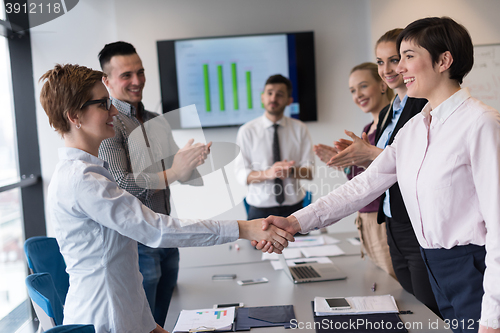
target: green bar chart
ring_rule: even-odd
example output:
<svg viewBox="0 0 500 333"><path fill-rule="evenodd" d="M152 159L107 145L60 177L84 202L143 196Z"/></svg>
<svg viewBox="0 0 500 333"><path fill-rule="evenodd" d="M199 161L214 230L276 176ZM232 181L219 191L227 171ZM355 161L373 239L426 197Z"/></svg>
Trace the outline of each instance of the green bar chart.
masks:
<svg viewBox="0 0 500 333"><path fill-rule="evenodd" d="M196 114L187 112L183 113L180 120L182 128L190 128L202 126L210 126L240 125L262 115L265 110L262 106L260 94L267 79L273 74L280 73L287 77L289 71L287 39L286 33L277 35L234 37L209 39L175 41L175 51L178 88L179 106L196 105L197 110Z"/></svg>
<svg viewBox="0 0 500 333"><path fill-rule="evenodd" d="M253 109L252 92L251 75L251 71L246 71L245 73L246 81L247 99L247 107L249 110Z"/></svg>
<svg viewBox="0 0 500 333"><path fill-rule="evenodd" d="M211 112L211 105L210 92L209 75L209 71L208 64L203 64L203 69L204 87L205 103L205 107L207 112Z"/></svg>
<svg viewBox="0 0 500 333"><path fill-rule="evenodd" d="M225 111L225 107L224 90L223 70L223 66L221 65L217 65L217 74L219 97L219 101L220 109L221 111Z"/></svg>
<svg viewBox="0 0 500 333"><path fill-rule="evenodd" d="M241 109L239 100L246 101L246 110L253 110L254 103L253 98L252 71L247 69L240 71L241 82L238 82L238 62L230 62L225 69L229 71L231 76L226 76L226 81L224 78L225 68L224 64L211 65L207 63L202 63L203 71L203 85L204 91L205 111L210 112L215 109L222 111L226 111L226 92L230 97L228 101L233 111L237 111ZM212 104L212 98L217 99L219 103ZM210 80L211 76L216 76L216 82ZM224 86L230 79L230 86ZM243 89L240 93L240 85Z"/></svg>
<svg viewBox="0 0 500 333"><path fill-rule="evenodd" d="M231 63L231 72L232 82L233 102L233 106L234 110L239 110L239 100L238 91L237 72L237 67L235 62Z"/></svg>

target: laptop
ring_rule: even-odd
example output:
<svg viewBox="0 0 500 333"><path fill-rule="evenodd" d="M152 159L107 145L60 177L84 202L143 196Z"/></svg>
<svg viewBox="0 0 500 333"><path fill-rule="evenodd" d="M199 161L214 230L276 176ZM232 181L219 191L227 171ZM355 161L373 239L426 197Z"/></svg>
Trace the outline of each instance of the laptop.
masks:
<svg viewBox="0 0 500 333"><path fill-rule="evenodd" d="M287 264L283 254L279 254L279 259L285 273L295 284L302 283L325 281L338 280L342 280L347 278L347 275L344 273L332 263L311 263L297 264L291 267Z"/></svg>

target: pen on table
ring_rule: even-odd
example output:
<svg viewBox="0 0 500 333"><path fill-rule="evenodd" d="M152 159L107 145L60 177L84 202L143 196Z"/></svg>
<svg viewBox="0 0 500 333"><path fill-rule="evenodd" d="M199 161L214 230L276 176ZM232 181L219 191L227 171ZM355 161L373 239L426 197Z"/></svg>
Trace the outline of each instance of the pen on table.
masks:
<svg viewBox="0 0 500 333"><path fill-rule="evenodd" d="M294 263L297 265L302 264L313 263L317 263L317 261L295 261Z"/></svg>
<svg viewBox="0 0 500 333"><path fill-rule="evenodd" d="M376 283L373 283L371 290L374 292L376 291Z"/></svg>

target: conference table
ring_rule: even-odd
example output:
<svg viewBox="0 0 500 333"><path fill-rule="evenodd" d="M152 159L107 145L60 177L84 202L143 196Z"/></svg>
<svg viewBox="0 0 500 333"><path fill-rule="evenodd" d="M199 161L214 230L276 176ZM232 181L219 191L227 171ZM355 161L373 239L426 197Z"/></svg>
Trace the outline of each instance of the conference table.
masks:
<svg viewBox="0 0 500 333"><path fill-rule="evenodd" d="M178 282L171 301L165 325L165 330L172 331L181 310L190 310L212 308L214 304L241 303L248 307L279 305L293 305L297 322L293 327L302 332L315 332L311 325L314 321L311 303L316 296L329 297L339 297L385 295L389 294L394 297L400 311L411 311L411 314L400 314L401 318L409 332L452 332L446 326L444 322L412 295L402 289L399 283L384 271L373 264L369 258L361 258L359 245L353 245L348 240L358 235L354 232L349 233L332 233L327 235L340 240L339 246L346 254L339 256L329 257L348 277L344 280L294 284L283 270L275 270L268 260L262 260L262 253L252 248L249 241L241 240L228 244L206 247L180 249L180 266ZM235 281L266 277L269 283L241 286ZM252 328L253 332L284 332L284 327L269 327L267 328ZM213 280L212 276L217 274L236 274L236 279L224 280ZM371 290L375 283L377 289Z"/></svg>

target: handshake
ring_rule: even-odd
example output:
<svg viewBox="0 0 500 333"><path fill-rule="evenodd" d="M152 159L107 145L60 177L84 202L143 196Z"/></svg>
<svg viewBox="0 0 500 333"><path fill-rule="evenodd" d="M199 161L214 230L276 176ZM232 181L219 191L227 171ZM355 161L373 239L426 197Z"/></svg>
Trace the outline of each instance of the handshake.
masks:
<svg viewBox="0 0 500 333"><path fill-rule="evenodd" d="M256 249L271 253L273 252L281 254L283 249L288 246L288 242L294 242L294 235L302 229L297 219L292 214L288 217L270 216L264 219L258 219L247 221L238 221L239 229L239 238L243 239L247 239L251 241L252 246L256 247Z"/></svg>

